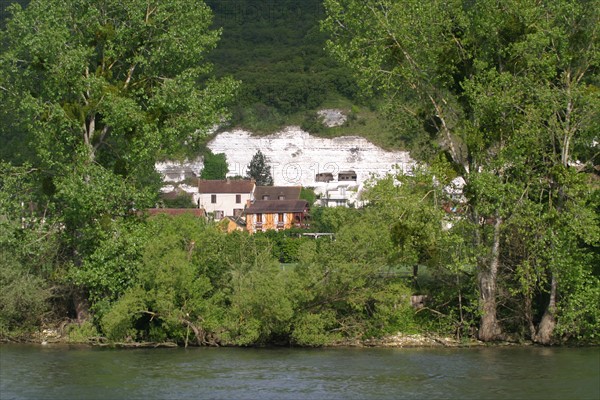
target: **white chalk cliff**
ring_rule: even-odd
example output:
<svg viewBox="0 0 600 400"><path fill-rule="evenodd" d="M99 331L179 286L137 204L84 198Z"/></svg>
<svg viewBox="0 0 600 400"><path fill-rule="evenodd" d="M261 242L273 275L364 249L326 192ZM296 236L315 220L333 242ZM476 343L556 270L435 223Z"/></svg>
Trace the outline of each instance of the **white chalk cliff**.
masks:
<svg viewBox="0 0 600 400"><path fill-rule="evenodd" d="M250 132L239 130L223 132L217 135L208 145L212 152L226 154L229 170L228 176L246 176L247 167L255 153L259 150L266 156L272 168L274 184L283 186L298 185L313 187L318 186L320 182L315 182L315 174L331 172L335 178L339 172L351 170L356 172L358 182L362 183L373 175L383 176L392 171L395 165L406 172L410 170L414 164L407 151L386 151L359 136L349 136L333 138L321 138L313 136L297 127L288 127L282 131L268 136L253 136Z"/></svg>
<svg viewBox="0 0 600 400"><path fill-rule="evenodd" d="M254 136L250 132L242 130L225 131L218 134L208 143L208 147L214 154L225 153L228 165L228 177L239 176L246 176L248 165L255 153L259 150L265 155L272 169L274 184L280 186L300 185L315 188L315 192L325 198L331 198L330 202L322 201L323 205L338 205L356 203L359 199L359 194L365 182L372 177L382 177L397 169L408 173L415 164L406 151L387 151L358 136L348 136L333 138L321 138L313 136L297 127L291 126L277 133L266 136ZM202 160L198 159L188 163L157 163L156 168L162 173L166 183L180 181L191 171L198 176L202 168ZM356 181L338 181L338 172L355 171ZM330 182L317 182L315 176L320 173L331 173L334 180ZM173 185L165 186L164 191L173 190ZM192 192L198 189L185 187L184 190Z"/></svg>

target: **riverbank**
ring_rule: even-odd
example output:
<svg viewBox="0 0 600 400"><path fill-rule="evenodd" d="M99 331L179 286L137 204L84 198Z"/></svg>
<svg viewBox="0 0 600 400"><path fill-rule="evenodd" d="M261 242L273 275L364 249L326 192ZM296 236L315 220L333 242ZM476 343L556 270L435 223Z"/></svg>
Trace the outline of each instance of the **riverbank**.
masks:
<svg viewBox="0 0 600 400"><path fill-rule="evenodd" d="M529 346L535 344L528 341L510 341L488 343L470 338L459 340L452 337L433 334L410 334L399 333L379 338L358 339L338 341L321 347L329 348L445 348L473 347L486 346ZM17 338L0 338L0 342L9 343L27 343L44 345L55 344L75 344L102 347L125 348L166 348L183 347L173 342L110 342L102 337L94 337L73 339L61 329L46 328L41 331ZM240 346L226 345L222 347L238 347Z"/></svg>

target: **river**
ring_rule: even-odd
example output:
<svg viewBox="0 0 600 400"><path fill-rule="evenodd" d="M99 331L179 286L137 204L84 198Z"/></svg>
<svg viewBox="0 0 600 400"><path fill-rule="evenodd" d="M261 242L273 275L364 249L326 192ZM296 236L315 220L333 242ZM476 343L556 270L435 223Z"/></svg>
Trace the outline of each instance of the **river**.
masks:
<svg viewBox="0 0 600 400"><path fill-rule="evenodd" d="M600 399L600 348L499 347L460 349L380 349L368 348L294 349L286 348L262 349L218 348L135 349L124 350L56 345L20 345L0 344L0 399L210 399L515 399Z"/></svg>

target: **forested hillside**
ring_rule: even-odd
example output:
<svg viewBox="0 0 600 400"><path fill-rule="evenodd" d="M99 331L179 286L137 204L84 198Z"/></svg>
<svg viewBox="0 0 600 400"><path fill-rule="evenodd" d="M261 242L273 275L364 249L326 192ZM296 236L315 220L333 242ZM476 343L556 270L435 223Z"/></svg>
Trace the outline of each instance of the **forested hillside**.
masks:
<svg viewBox="0 0 600 400"><path fill-rule="evenodd" d="M206 2L215 12L214 26L224 29L220 45L209 57L215 64L215 70L218 75L230 74L242 81L242 90L234 114L234 122L251 127L264 128L285 125L290 116L308 110L314 110L327 100L341 97L355 99L358 89L347 68L340 65L325 51L326 35L320 30L319 21L324 17L324 10L320 0L296 1L289 0L279 1L241 0L222 1L213 0Z"/></svg>

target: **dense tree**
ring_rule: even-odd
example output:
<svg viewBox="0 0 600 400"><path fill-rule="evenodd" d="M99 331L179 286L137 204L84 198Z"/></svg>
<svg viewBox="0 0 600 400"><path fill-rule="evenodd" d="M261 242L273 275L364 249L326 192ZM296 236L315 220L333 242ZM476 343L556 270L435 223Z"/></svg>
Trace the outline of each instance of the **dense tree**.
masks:
<svg viewBox="0 0 600 400"><path fill-rule="evenodd" d="M544 215L566 215L577 208L578 197L566 195L577 185L569 168L574 153L583 156L589 153L597 127L598 113L597 69L598 65L598 1L492 2L418 2L326 0L327 15L324 26L332 35L330 50L355 70L362 86L389 94L389 112L410 129L421 133L415 139L430 144L430 155L440 148L467 182L466 191L469 202L468 214L473 227L471 240L475 247L478 267L481 317L479 336L482 340L494 340L503 337L498 317L498 278L503 269L502 258L507 237L507 221L515 219L525 200L552 205L543 210ZM548 344L554 327L558 286L557 273L571 268L558 254L550 257L541 275L550 276L538 290L549 293L548 308L532 338ZM555 218L548 230L555 236L565 227ZM594 241L594 235L584 235L587 242Z"/></svg>
<svg viewBox="0 0 600 400"><path fill-rule="evenodd" d="M323 13L322 0L259 2L252 0L235 0L224 2L216 0L206 2L213 10L215 15L215 25L223 28L223 37L215 51L210 53L210 59L216 64L216 74L230 74L242 82L238 104L233 110L235 123L253 130L268 131L289 124L289 115L321 106L324 100L344 96L352 99L358 90L347 68L339 64L324 50L325 34L319 31L318 22Z"/></svg>
<svg viewBox="0 0 600 400"><path fill-rule="evenodd" d="M253 157L249 165L248 166L247 177L255 180L257 185L264 186L273 186L273 180L271 172L271 168L269 164L267 159L259 149Z"/></svg>
<svg viewBox="0 0 600 400"><path fill-rule="evenodd" d="M30 148L31 152L22 152L43 176L44 188L54 206L48 218L60 218L65 226L63 239L73 265L79 268L106 235L104 221L132 216L134 210L153 204L159 182L153 163L160 154L167 155L184 144L193 149L201 143L205 133L226 115L224 106L231 99L237 83L228 78L210 79L211 67L204 57L218 42L219 31L210 30L211 10L201 2L182 0L167 2L151 1L32 1L25 10L16 4L8 8L11 14L1 34L0 79L2 108L16 116L9 127L3 126L3 132L23 132L20 144Z"/></svg>
<svg viewBox="0 0 600 400"><path fill-rule="evenodd" d="M203 169L201 173L201 179L214 180L220 180L225 179L228 171L228 167L226 159L226 155L223 153L218 154L214 154L209 149L205 149L203 156Z"/></svg>
<svg viewBox="0 0 600 400"><path fill-rule="evenodd" d="M29 166L15 167L0 161L0 285L2 289L0 295L0 336L5 336L25 333L36 328L51 315L50 300L51 296L60 297L59 293L51 290L51 277L59 257L57 246L60 228L57 223L49 223L39 216L45 213L35 209L45 205L42 198L37 197L36 187L39 183L35 169Z"/></svg>
<svg viewBox="0 0 600 400"><path fill-rule="evenodd" d="M128 287L116 301L108 307L101 317L101 327L109 339L118 341L131 340L175 341L186 345L190 342L200 345L215 344L214 330L222 325L223 304L217 290L213 284L219 280L213 280L223 272L217 268L220 264L216 257L223 234L214 227L208 227L203 220L190 216L175 217L159 216L150 220L145 240L136 246L141 255L137 260L139 264L133 277L120 275L121 279L113 281L121 288L120 281L128 282ZM127 262L122 256L114 254L107 261L112 263L119 262L126 266ZM130 234L123 236L135 237ZM95 269L102 268L99 264Z"/></svg>

